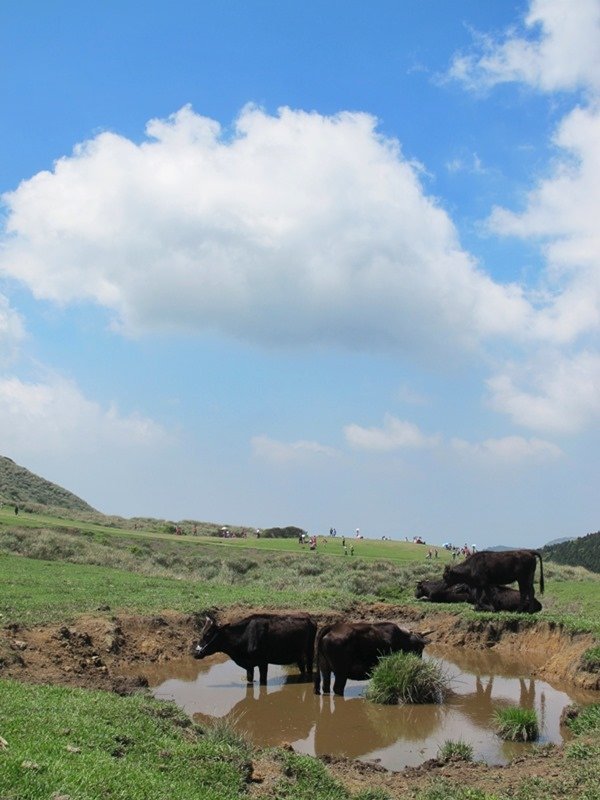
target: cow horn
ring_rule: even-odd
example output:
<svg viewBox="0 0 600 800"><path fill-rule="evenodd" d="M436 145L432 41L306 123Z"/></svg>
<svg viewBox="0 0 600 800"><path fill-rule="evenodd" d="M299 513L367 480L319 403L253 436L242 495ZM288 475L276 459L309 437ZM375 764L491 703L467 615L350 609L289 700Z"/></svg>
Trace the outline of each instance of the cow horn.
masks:
<svg viewBox="0 0 600 800"><path fill-rule="evenodd" d="M419 635L423 637L425 637L429 635L434 632L434 629L429 629L431 630L423 631L419 632Z"/></svg>

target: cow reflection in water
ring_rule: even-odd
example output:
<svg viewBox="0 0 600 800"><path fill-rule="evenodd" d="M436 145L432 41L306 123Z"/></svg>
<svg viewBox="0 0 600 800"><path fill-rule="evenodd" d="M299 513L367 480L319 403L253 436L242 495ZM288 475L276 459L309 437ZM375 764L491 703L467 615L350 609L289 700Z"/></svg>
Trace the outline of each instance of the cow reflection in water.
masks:
<svg viewBox="0 0 600 800"><path fill-rule="evenodd" d="M517 704L522 708L534 708L536 691L535 682L531 677L528 681L519 677L519 698L515 697L511 700L501 697L493 697L494 676L489 676L485 685L483 677L476 675L475 692L456 696L455 703L457 709L462 713L475 725L486 730L490 730L490 722L496 710Z"/></svg>
<svg viewBox="0 0 600 800"><path fill-rule="evenodd" d="M300 682L299 676L286 676L284 691L270 691L265 687L248 687L244 698L237 703L225 717L240 731L262 746L276 746L284 742L295 743L313 737L315 754L320 755L329 753L350 758L357 758L393 745L398 740L418 741L432 735L443 720L448 710L439 705L408 707L374 705L361 697L352 698L316 696L308 685ZM195 719L200 722L208 718L195 714Z"/></svg>

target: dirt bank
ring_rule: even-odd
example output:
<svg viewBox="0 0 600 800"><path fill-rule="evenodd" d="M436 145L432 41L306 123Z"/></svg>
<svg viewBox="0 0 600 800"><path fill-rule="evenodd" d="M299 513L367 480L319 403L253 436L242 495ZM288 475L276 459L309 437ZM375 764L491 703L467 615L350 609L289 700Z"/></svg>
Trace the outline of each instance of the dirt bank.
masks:
<svg viewBox="0 0 600 800"><path fill-rule="evenodd" d="M125 693L143 685L144 664L179 659L190 651L198 630L198 616L166 611L162 614L147 617L106 612L79 617L73 624L27 628L11 624L0 631L0 676L27 682L70 685L104 689ZM600 673L585 671L581 660L582 654L595 643L591 634L574 634L557 625L543 621L511 620L472 621L452 613L427 613L418 608L358 604L344 614L347 619L392 619L415 630L427 631L434 646L464 647L470 650L492 649L500 654L524 656L536 675L548 680L559 679L583 689L600 689ZM220 615L225 620L249 613L249 609L232 608ZM336 614L321 618L322 622L336 619Z"/></svg>

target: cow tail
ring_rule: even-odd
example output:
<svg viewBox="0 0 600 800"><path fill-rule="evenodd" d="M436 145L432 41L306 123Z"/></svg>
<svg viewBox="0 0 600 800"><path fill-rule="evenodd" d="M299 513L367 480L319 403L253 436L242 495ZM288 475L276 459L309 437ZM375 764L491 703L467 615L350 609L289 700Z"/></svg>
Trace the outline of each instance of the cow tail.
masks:
<svg viewBox="0 0 600 800"><path fill-rule="evenodd" d="M320 694L321 688L321 678L320 659L319 657L321 645L321 641L324 635L331 629L332 625L326 625L319 628L315 639L314 648L314 690L315 694Z"/></svg>
<svg viewBox="0 0 600 800"><path fill-rule="evenodd" d="M542 554L538 551L536 551L536 554L539 559L540 563L540 593L543 594L544 592L544 586L543 565Z"/></svg>

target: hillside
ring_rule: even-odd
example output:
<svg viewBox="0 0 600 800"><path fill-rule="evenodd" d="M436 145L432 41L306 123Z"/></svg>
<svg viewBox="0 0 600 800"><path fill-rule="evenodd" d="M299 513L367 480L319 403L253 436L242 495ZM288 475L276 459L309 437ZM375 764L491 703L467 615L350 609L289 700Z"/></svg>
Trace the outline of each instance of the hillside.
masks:
<svg viewBox="0 0 600 800"><path fill-rule="evenodd" d="M92 507L80 498L67 490L36 475L25 468L18 465L9 458L0 455L0 502L23 505L21 504L32 503L59 508L81 511L95 511Z"/></svg>
<svg viewBox="0 0 600 800"><path fill-rule="evenodd" d="M593 572L600 573L600 531L585 536L555 544L548 544L542 550L545 559L550 559L560 564L585 567Z"/></svg>

